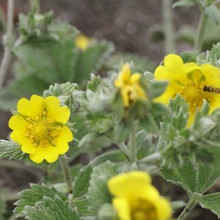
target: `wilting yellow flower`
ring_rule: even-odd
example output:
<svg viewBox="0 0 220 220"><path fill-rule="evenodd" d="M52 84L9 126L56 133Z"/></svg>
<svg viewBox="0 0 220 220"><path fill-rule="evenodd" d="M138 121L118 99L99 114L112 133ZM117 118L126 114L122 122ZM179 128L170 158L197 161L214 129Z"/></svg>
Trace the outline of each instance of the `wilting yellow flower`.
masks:
<svg viewBox="0 0 220 220"><path fill-rule="evenodd" d="M139 99L147 99L146 94L143 88L141 87L140 82L141 74L139 73L135 73L131 75L131 71L130 66L127 62L126 64L124 64L117 78L114 83L116 87L120 89L121 94L123 101L123 103L124 107L128 107L135 101Z"/></svg>
<svg viewBox="0 0 220 220"><path fill-rule="evenodd" d="M118 214L119 220L166 220L170 219L172 211L170 204L167 199L160 196L157 190L151 183L151 177L147 173L139 171L133 171L128 173L122 174L111 178L108 182L108 186L109 190L114 197L113 200L113 205Z"/></svg>
<svg viewBox="0 0 220 220"><path fill-rule="evenodd" d="M80 49L81 50L86 50L91 42L92 40L84 35L82 34L80 34L76 37L75 42L76 48Z"/></svg>
<svg viewBox="0 0 220 220"><path fill-rule="evenodd" d="M69 128L65 125L68 120L70 115L70 111L67 106L60 106L59 100L57 97L51 96L46 97L45 99L41 97L36 95L32 95L30 101L25 98L23 98L18 101L17 108L18 113L10 118L9 123L9 127L13 130L10 138L21 145L21 150L25 153L30 154L30 159L37 163L41 163L44 159L48 162L51 163L57 160L59 155L61 155L67 152L69 148L68 143L73 140L73 135Z"/></svg>
<svg viewBox="0 0 220 220"><path fill-rule="evenodd" d="M209 64L204 64L200 66L193 62L184 63L181 57L177 55L173 54L168 54L164 59L164 66L159 66L155 71L155 79L160 80L169 80L169 84L165 92L159 97L155 100L164 103L168 103L169 99L175 97L178 93L184 98L189 105L189 117L188 124L192 123L195 115L196 109L200 109L205 99L210 105L210 113L215 109L220 107L220 70L216 67Z"/></svg>

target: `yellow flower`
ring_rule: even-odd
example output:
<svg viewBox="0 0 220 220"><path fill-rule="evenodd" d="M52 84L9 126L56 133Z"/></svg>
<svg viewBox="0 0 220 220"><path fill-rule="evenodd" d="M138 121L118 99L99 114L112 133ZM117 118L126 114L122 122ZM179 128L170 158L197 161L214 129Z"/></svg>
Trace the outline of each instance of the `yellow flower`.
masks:
<svg viewBox="0 0 220 220"><path fill-rule="evenodd" d="M160 80L169 80L169 84L165 92L159 97L155 100L164 103L168 103L170 98L174 98L179 93L186 101L189 105L189 117L188 124L191 124L193 122L196 110L201 108L204 100L208 102L210 106L210 113L215 109L220 107L220 77L220 70L216 67L209 64L204 64L200 66L193 62L184 63L181 57L177 55L173 54L168 54L164 59L164 66L159 66L155 71L155 79Z"/></svg>
<svg viewBox="0 0 220 220"><path fill-rule="evenodd" d="M146 94L143 88L141 87L140 82L141 74L139 73L135 73L131 75L131 71L130 66L127 62L126 64L124 64L120 72L118 77L115 81L114 83L116 87L120 89L121 94L123 101L123 103L124 107L128 107L135 101L139 99L143 99L146 100Z"/></svg>
<svg viewBox="0 0 220 220"><path fill-rule="evenodd" d="M92 40L84 35L83 34L79 34L76 38L75 40L76 48L80 49L81 50L86 50L91 42Z"/></svg>
<svg viewBox="0 0 220 220"><path fill-rule="evenodd" d="M57 97L51 96L46 97L45 99L41 97L33 94L30 100L23 98L18 101L17 108L18 113L10 118L9 123L9 127L13 130L11 134L11 139L20 144L22 152L29 154L31 160L37 163L41 163L44 159L50 163L55 162L58 158L58 156L63 154L67 152L69 148L68 143L73 140L73 135L69 128L65 125L68 120L70 115L70 111L67 106L60 106L59 100Z"/></svg>
<svg viewBox="0 0 220 220"><path fill-rule="evenodd" d="M151 177L147 173L139 171L133 171L128 173L122 174L111 178L108 182L108 187L112 195L114 195L113 201L113 205L118 214L119 219L122 220L166 220L170 219L172 211L171 212L171 207L168 201L164 198L160 196L156 188L151 185Z"/></svg>

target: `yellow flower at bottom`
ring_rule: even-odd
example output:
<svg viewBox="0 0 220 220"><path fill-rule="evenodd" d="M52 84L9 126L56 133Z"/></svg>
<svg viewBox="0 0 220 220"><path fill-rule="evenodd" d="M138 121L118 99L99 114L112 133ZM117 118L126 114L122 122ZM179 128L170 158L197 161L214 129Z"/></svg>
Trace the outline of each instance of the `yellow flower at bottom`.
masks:
<svg viewBox="0 0 220 220"><path fill-rule="evenodd" d="M123 101L123 103L124 107L128 107L135 101L139 99L143 99L145 100L148 98L147 97L143 88L141 87L140 82L141 74L137 73L135 73L131 75L131 71L130 66L127 62L126 64L124 64L120 72L118 77L115 81L114 83L116 87L120 89L121 94Z"/></svg>
<svg viewBox="0 0 220 220"><path fill-rule="evenodd" d="M189 118L188 123L189 125L193 122L196 110L201 108L204 100L208 102L210 106L210 113L215 109L220 107L220 95L218 90L220 90L220 70L216 67L209 64L204 64L200 66L194 62L184 63L181 57L177 55L173 54L168 54L164 59L164 66L159 66L155 71L155 80L169 80L169 84L165 92L159 97L155 101L166 103L168 103L169 99L174 97L178 94L185 98L186 102L189 103Z"/></svg>
<svg viewBox="0 0 220 220"><path fill-rule="evenodd" d="M151 183L151 178L147 173L139 171L133 171L128 173L122 174L111 178L108 182L108 187L111 194L115 196L113 199L113 205L118 214L119 220L166 220L170 219L172 212L171 207L168 201L164 198L160 196L157 190Z"/></svg>
<svg viewBox="0 0 220 220"><path fill-rule="evenodd" d="M80 34L76 37L75 41L76 47L77 48L81 50L85 50L87 49L89 45L92 41L91 39L82 34Z"/></svg>
<svg viewBox="0 0 220 220"><path fill-rule="evenodd" d="M73 141L73 135L69 128L65 125L68 120L70 115L70 111L67 106L60 106L59 100L57 97L51 96L46 97L45 99L37 95L33 95L30 100L30 101L25 98L23 98L18 101L17 108L18 113L10 118L9 122L9 126L12 130L11 139L21 145L21 150L25 153L29 154L31 160L37 163L41 163L44 159L50 163L55 162L58 158L58 156L63 154L67 152L69 148L68 142Z"/></svg>

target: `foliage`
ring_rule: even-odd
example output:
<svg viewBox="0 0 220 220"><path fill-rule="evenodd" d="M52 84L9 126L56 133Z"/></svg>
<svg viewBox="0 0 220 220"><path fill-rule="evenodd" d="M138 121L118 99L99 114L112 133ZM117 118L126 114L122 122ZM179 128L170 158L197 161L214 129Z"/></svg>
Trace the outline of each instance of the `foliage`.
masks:
<svg viewBox="0 0 220 220"><path fill-rule="evenodd" d="M180 27L175 34L175 40L183 40L195 45L194 51L181 53L182 58L172 53L173 60L165 57L163 65L159 65L153 74L154 63L137 54L117 52L113 54L114 46L110 42L83 37L86 41L83 48L78 47L76 39L79 35L79 30L72 26L55 18L52 12L41 14L33 10L27 15L19 14L19 35L10 49L14 56L14 77L0 93L0 108L5 109L14 108L18 99L36 94L38 98L34 106L30 106L30 101L22 98L17 105L17 112L12 112L18 123L13 124L16 128L16 132L12 132L10 140L0 140L0 159L19 160L28 165L36 166L41 172L40 181L21 191L16 199L14 212L17 218L23 218L31 220L96 220L111 220L122 219L121 212L130 215L136 214L154 216L155 212L162 216L170 215L172 206L173 211L184 208L177 220L183 220L197 204L220 217L220 193L209 191L220 179L220 143L220 112L218 104L220 89L218 84L220 69L220 43L214 44L208 52L200 53L202 48L210 47L219 37L218 32L206 35L210 28L219 26L220 18L218 4L212 0L179 0L174 3L173 7L198 7L204 20L203 27L195 38L196 30L191 27ZM117 195L109 187L109 180L124 178L131 171L135 173L149 173L145 182L137 186L136 178L128 180L122 191L130 203L134 203L132 195L137 195L140 190L135 186L144 187L143 193L148 189L147 195L138 195L134 204L135 209L126 206L123 195ZM150 182L153 175L163 176L165 186L172 184L180 186L190 198L188 203L179 200L174 201L163 198ZM21 146L17 143L22 136L25 147L34 151L29 153L31 158L42 140L39 164L34 165L23 151ZM7 218L7 199L4 195L12 193L0 187L0 218ZM63 127L59 120L66 115L60 109L71 115L66 124L69 134L57 135ZM164 28L154 28L153 38L157 41L166 39ZM57 153L57 148L66 144L65 138L72 133L74 138L69 144L69 151ZM56 163L48 164L57 160L42 161L53 154L44 145L50 146L56 154L64 154ZM164 104L158 101L164 94L169 102ZM161 187L161 194L167 194L166 187ZM193 117L189 119L192 106L196 106L193 110ZM123 207L133 211L120 212ZM39 103L38 100L47 100ZM40 109L40 114L35 113ZM57 109L57 103L61 104Z"/></svg>

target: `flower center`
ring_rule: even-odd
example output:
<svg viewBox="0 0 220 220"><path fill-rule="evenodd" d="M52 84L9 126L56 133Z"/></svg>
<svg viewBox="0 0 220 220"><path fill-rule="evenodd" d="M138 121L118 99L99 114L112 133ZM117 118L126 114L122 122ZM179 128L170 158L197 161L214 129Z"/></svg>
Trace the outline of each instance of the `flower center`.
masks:
<svg viewBox="0 0 220 220"><path fill-rule="evenodd" d="M180 92L180 95L185 98L186 102L190 103L189 104L190 111L194 112L196 109L197 108L201 108L204 99L207 99L207 97L203 89L204 86L202 84L198 84L194 82L187 82L189 83L185 84Z"/></svg>
<svg viewBox="0 0 220 220"><path fill-rule="evenodd" d="M51 145L55 146L56 144L56 139L60 134L62 128L61 124L55 122L52 118L48 117L46 110L45 109L42 113L35 117L27 117L25 118L28 123L26 130L25 135L30 141L34 146L39 147L37 146L48 147L46 146Z"/></svg>
<svg viewBox="0 0 220 220"><path fill-rule="evenodd" d="M155 206L148 201L143 199L138 199L137 204L137 206L132 210L131 217L132 220L158 220L156 211Z"/></svg>

